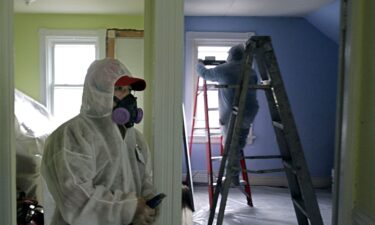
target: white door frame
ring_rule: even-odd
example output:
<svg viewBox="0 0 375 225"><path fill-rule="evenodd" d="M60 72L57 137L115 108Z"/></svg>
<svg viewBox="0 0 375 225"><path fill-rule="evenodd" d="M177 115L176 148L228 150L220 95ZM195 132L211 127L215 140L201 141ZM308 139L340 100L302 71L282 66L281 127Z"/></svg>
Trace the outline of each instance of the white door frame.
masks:
<svg viewBox="0 0 375 225"><path fill-rule="evenodd" d="M332 225L351 225L353 222L353 216L355 185L355 167L356 151L359 145L358 140L359 130L356 128L359 123L360 110L357 103L360 102L360 88L361 76L358 75L360 57L358 57L360 45L358 39L359 26L353 26L353 24L358 24L359 10L354 7L358 7L359 3L355 3L351 0L341 0L341 15L340 38L339 73L337 107L336 148L335 159L335 166L332 209Z"/></svg>
<svg viewBox="0 0 375 225"><path fill-rule="evenodd" d="M145 1L145 77L152 86L152 94L149 100L152 104L151 139L153 151L154 179L154 183L159 192L163 192L167 194L167 198L163 202L161 211L161 215L156 224L165 225L172 225L181 224L182 153L182 87L183 67L184 25L183 0L158 0L156 1Z"/></svg>
<svg viewBox="0 0 375 225"><path fill-rule="evenodd" d="M0 219L0 224L16 225L16 186L15 165L14 132L14 88L13 65L13 7L14 9L13 0L2 0L0 3L0 80L0 100L1 104L0 111L0 188L0 210L1 214Z"/></svg>

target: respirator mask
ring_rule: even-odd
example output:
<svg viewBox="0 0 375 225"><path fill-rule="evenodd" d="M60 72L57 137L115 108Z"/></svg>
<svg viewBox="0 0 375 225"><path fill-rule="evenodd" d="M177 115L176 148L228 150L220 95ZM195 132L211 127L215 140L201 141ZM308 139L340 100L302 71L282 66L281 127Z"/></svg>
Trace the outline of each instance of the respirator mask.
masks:
<svg viewBox="0 0 375 225"><path fill-rule="evenodd" d="M116 105L113 110L112 115L112 121L119 125L125 125L125 127L129 128L134 126L134 123L140 123L143 117L143 111L141 108L137 108L137 103L136 98L131 94L129 94L121 100L115 96L114 95L113 99L116 104Z"/></svg>

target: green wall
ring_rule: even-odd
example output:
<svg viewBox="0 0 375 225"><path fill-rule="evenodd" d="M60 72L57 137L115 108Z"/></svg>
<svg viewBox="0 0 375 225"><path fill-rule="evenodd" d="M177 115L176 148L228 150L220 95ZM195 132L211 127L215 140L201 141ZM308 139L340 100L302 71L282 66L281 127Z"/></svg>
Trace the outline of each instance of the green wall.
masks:
<svg viewBox="0 0 375 225"><path fill-rule="evenodd" d="M39 29L43 28L50 29L102 29L113 28L136 29L143 29L144 25L143 15L134 15L130 16L124 15L94 15L62 14L23 14L19 13L15 14L14 23L14 35L15 57L14 63L15 65L15 72L14 76L15 82L15 87L29 95L33 98L40 101L41 99L40 76L40 62Z"/></svg>
<svg viewBox="0 0 375 225"><path fill-rule="evenodd" d="M370 215L375 215L375 140L374 136L375 132L375 94L374 90L375 84L375 19L374 15L375 7L375 0L365 0L362 14L363 24L359 24L363 27L362 53L361 74L362 78L361 99L360 132L360 141L358 153L356 189L356 201L355 205L366 212Z"/></svg>

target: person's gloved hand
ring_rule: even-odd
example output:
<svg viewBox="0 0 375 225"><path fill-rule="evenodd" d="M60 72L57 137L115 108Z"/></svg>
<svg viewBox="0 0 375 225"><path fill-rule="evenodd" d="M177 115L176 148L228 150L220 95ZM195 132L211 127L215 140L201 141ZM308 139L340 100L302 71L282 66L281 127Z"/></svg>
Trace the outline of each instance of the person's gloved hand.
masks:
<svg viewBox="0 0 375 225"><path fill-rule="evenodd" d="M155 208L154 207L155 213L155 221L160 215L160 210L161 206L160 205L158 206Z"/></svg>
<svg viewBox="0 0 375 225"><path fill-rule="evenodd" d="M133 220L133 225L148 225L153 223L154 221L155 223L156 216L155 209L153 209L146 205L146 201L142 198L139 198L138 201L137 207Z"/></svg>
<svg viewBox="0 0 375 225"><path fill-rule="evenodd" d="M202 65L204 61L202 59L198 59L198 63L202 63Z"/></svg>
<svg viewBox="0 0 375 225"><path fill-rule="evenodd" d="M158 205L155 209L154 207L155 213L155 221L160 215L160 213L161 205ZM146 196L143 198L147 201L146 202L154 198L155 196L155 194L151 194L151 195Z"/></svg>

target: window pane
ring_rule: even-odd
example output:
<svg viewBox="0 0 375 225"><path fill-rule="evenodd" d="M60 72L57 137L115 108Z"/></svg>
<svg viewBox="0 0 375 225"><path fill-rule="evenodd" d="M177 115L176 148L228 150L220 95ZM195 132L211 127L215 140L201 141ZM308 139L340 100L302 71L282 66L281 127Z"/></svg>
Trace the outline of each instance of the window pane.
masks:
<svg viewBox="0 0 375 225"><path fill-rule="evenodd" d="M53 113L58 123L59 124L60 124L70 119L78 114L79 114L82 100L82 97L83 87L55 87L54 92L54 106Z"/></svg>
<svg viewBox="0 0 375 225"><path fill-rule="evenodd" d="M204 104L203 93L198 96L197 102L198 101L197 107L196 118L196 123L195 127L205 127L205 121ZM208 108L213 108L218 109L218 100L217 91L209 91L207 92L208 104ZM211 110L213 111L209 111L209 124L210 128L216 128L220 126L219 121L219 115L218 110Z"/></svg>
<svg viewBox="0 0 375 225"><path fill-rule="evenodd" d="M83 84L87 69L91 63L95 60L96 56L96 51L95 44L56 44L54 47L54 74L55 84Z"/></svg>

